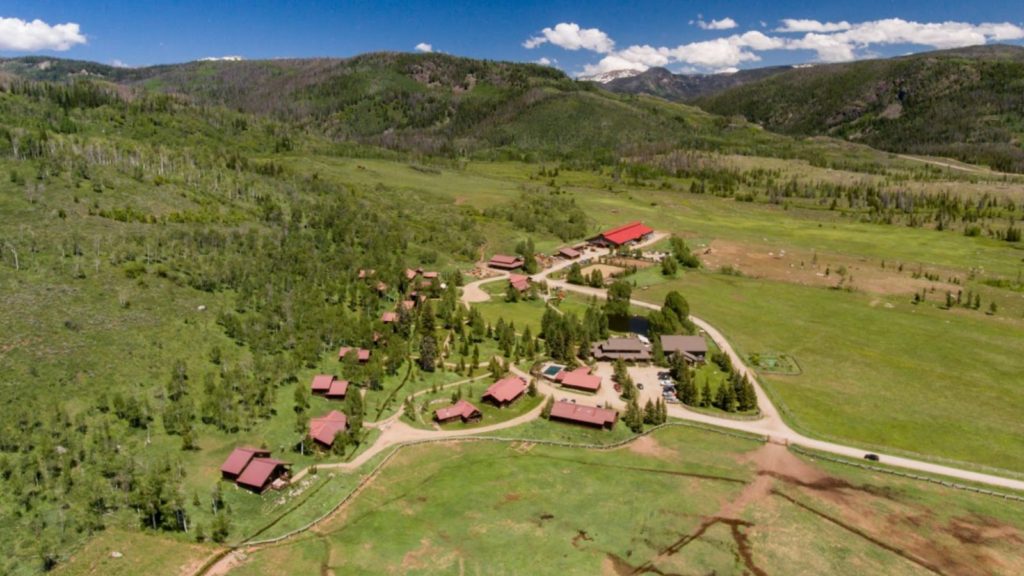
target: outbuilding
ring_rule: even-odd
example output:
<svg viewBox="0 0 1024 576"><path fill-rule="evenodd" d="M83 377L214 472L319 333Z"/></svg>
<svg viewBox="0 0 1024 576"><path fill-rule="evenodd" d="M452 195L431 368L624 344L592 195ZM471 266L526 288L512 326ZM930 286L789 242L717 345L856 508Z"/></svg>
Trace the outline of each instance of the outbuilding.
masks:
<svg viewBox="0 0 1024 576"><path fill-rule="evenodd" d="M708 346L706 341L702 336L682 335L662 335L661 340L662 348L666 356L671 356L677 354L681 354L690 364L699 364L705 361L708 350Z"/></svg>
<svg viewBox="0 0 1024 576"><path fill-rule="evenodd" d="M222 478L229 480L236 480L254 458L265 458L270 456L271 452L264 449L245 446L236 448L232 452L221 466Z"/></svg>
<svg viewBox="0 0 1024 576"><path fill-rule="evenodd" d="M497 254L492 257L488 263L488 267L504 270L513 270L521 268L525 263L522 257Z"/></svg>
<svg viewBox="0 0 1024 576"><path fill-rule="evenodd" d="M571 388L588 392L597 392L600 388L602 380L599 376L592 374L589 367L583 366L571 371L564 370L555 376L555 381L564 387Z"/></svg>
<svg viewBox="0 0 1024 576"><path fill-rule="evenodd" d="M613 428L618 416L618 412L606 408L585 406L565 401L558 401L553 404L550 413L550 419L560 421L607 429Z"/></svg>
<svg viewBox="0 0 1024 576"><path fill-rule="evenodd" d="M628 338L614 337L601 342L596 343L592 346L591 351L592 356L599 360L616 360L620 359L628 361L649 361L651 358L651 353L647 346L638 338L632 337Z"/></svg>
<svg viewBox="0 0 1024 576"><path fill-rule="evenodd" d="M337 435L342 432L348 429L347 417L344 413L333 410L324 416L311 419L309 425L309 436L319 445L326 448L332 447Z"/></svg>
<svg viewBox="0 0 1024 576"><path fill-rule="evenodd" d="M370 355L370 350L362 348L355 348L346 346L339 349L338 356L339 361L343 360L349 353L355 353L357 357L357 361L360 363L365 363L369 361Z"/></svg>
<svg viewBox="0 0 1024 576"><path fill-rule="evenodd" d="M654 230L639 221L637 221L622 226L605 231L592 240L593 243L612 247L618 247L649 238L653 234Z"/></svg>
<svg viewBox="0 0 1024 576"><path fill-rule="evenodd" d="M456 420L461 420L463 423L475 421L479 421L482 417L481 411L471 403L461 398L453 405L435 410L434 415L434 419L439 423L447 423Z"/></svg>
<svg viewBox="0 0 1024 576"><path fill-rule="evenodd" d="M290 463L267 457L269 458L254 458L248 465L236 481L237 485L257 493L262 493L276 480L280 478L288 478Z"/></svg>
<svg viewBox="0 0 1024 576"><path fill-rule="evenodd" d="M504 407L511 404L525 393L527 389L527 384L523 379L515 376L510 376L497 381L491 385L485 392L482 397L483 400L491 402L497 406Z"/></svg>

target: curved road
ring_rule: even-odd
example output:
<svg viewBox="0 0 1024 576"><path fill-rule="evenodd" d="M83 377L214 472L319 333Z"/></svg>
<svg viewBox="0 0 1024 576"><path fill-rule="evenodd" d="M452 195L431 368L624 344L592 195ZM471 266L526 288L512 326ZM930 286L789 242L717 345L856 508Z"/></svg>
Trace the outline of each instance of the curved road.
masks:
<svg viewBox="0 0 1024 576"><path fill-rule="evenodd" d="M674 417L765 436L771 441L798 445L812 449L857 459L863 458L865 449L810 438L795 431L786 424L758 381L754 372L748 367L723 334L706 321L691 315L690 320L707 333L719 348L728 355L737 371L749 378L755 389L762 417L758 420L742 421L716 417L691 411L679 405L672 404L668 406L668 413ZM892 466L1020 491L1024 491L1024 481L967 470L899 456L878 453L882 463ZM574 285L558 280L548 280L548 286L605 299L607 290ZM652 310L659 310L661 306L638 300L631 300L632 305ZM538 275L543 277L552 271Z"/></svg>

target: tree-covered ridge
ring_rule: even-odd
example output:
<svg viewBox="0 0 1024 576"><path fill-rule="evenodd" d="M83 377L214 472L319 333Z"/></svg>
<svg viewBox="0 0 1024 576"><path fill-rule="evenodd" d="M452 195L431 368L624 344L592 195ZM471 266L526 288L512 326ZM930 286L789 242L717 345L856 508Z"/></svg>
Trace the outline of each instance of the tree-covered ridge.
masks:
<svg viewBox="0 0 1024 576"><path fill-rule="evenodd" d="M926 53L906 57L799 68L697 100L697 104L716 114L741 115L772 130L792 134L827 134L862 142L882 149L910 153L948 156L974 163L986 164L1000 171L1024 172L1024 152L1019 141L1024 133L1024 47L998 46Z"/></svg>

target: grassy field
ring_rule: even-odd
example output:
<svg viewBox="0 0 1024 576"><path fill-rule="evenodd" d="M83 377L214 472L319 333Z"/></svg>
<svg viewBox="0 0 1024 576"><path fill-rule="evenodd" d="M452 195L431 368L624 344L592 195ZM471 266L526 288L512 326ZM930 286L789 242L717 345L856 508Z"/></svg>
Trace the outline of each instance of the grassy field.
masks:
<svg viewBox="0 0 1024 576"><path fill-rule="evenodd" d="M514 443L453 443L404 449L357 499L311 533L271 548L256 551L233 573L246 575L288 570L362 574L397 573L438 574L452 573L612 574L635 570L666 573L784 573L961 574L1013 574L1022 567L1014 545L1024 528L1022 510L995 499L836 465L826 466L788 454L783 448L691 428L669 428L624 447L607 452Z"/></svg>
<svg viewBox="0 0 1024 576"><path fill-rule="evenodd" d="M980 278L1017 278L1024 253L1006 242L926 229L863 223L827 209L748 203L683 192L690 180L669 178L670 189L632 186L601 173L562 170L555 181L564 190L568 190L594 219L594 230L638 218L661 230L684 234L696 247L721 239L758 253L785 251L822 264L856 266L853 293L756 278L686 273L667 283L655 267L629 278L639 285L633 297L659 303L668 289L680 289L690 301L693 312L721 328L743 354L779 352L793 356L804 372L798 376L766 375L767 384L791 423L811 435L1024 472L1019 412L1024 401L1013 384L1021 368L1023 294L981 285ZM535 167L526 164L471 162L463 169L443 169L431 176L383 161L361 163L382 182L403 182L413 188L462 197L480 207L512 197L519 186L536 186ZM954 289L972 290L999 304L998 314L936 308L948 284L910 280L911 270L919 269L961 281ZM515 319L517 326L535 321L544 310L536 303L510 304L495 300L479 306L488 319ZM802 178L835 181L868 176L810 167L805 162L773 159L768 166ZM1018 185L979 178L979 182L958 191L964 194L996 193L1016 197ZM910 306L912 286L937 286L927 305ZM873 293L867 278L887 262L886 293ZM329 165L346 176L360 172L353 161L339 160ZM941 182L918 183L920 189L941 192L949 187ZM485 184L487 190L476 196L467 192Z"/></svg>
<svg viewBox="0 0 1024 576"><path fill-rule="evenodd" d="M654 284L639 297L659 302L669 290L680 290L690 301L693 311L722 330L742 354L781 350L795 358L804 371L799 375L764 374L762 378L792 424L810 434L872 447L888 447L1016 471L1024 470L1024 427L1018 415L1024 404L1016 383L1021 365L1016 351L1024 349L1024 331L1020 320L992 318L973 312L914 306L904 298L888 298L701 272L689 274L678 280Z"/></svg>
<svg viewBox="0 0 1024 576"><path fill-rule="evenodd" d="M150 574L156 576L175 576L194 573L215 550L214 546L193 544L162 536L142 533L132 530L111 529L98 535L81 548L73 553L68 563L59 567L54 573L64 576L135 576L139 574ZM121 557L113 557L112 553L120 553Z"/></svg>

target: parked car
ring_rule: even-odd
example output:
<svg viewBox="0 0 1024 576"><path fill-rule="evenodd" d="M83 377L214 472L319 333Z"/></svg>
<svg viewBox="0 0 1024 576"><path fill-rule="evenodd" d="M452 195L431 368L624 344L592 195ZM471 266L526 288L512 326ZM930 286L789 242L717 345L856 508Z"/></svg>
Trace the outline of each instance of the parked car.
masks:
<svg viewBox="0 0 1024 576"><path fill-rule="evenodd" d="M878 462L880 459L878 455L873 453L868 453L864 455L864 459L871 461L873 461Z"/></svg>

